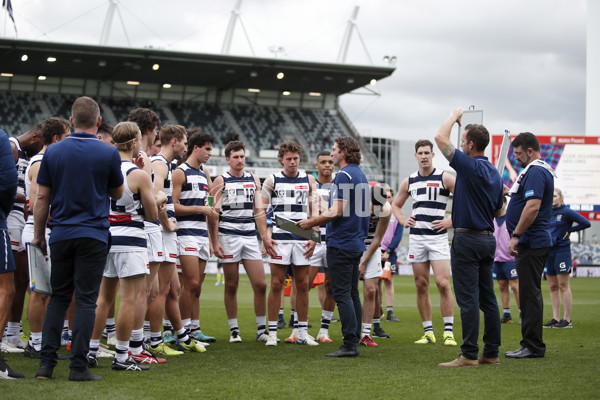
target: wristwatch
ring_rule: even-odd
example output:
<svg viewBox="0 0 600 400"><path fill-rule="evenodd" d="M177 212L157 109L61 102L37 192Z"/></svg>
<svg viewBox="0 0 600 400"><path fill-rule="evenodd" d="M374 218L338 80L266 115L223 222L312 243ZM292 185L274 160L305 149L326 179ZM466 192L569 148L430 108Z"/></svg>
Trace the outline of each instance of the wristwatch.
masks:
<svg viewBox="0 0 600 400"><path fill-rule="evenodd" d="M517 234L513 232L512 236L510 237L514 238L518 238L517 239L521 237L521 235L519 234Z"/></svg>

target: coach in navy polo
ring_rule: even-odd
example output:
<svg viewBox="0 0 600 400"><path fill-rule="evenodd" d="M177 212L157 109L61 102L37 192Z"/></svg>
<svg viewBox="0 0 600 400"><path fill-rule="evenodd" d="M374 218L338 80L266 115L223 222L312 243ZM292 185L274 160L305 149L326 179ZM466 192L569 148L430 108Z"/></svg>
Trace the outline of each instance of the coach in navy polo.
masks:
<svg viewBox="0 0 600 400"><path fill-rule="evenodd" d="M69 381L84 381L101 379L88 370L87 354L95 317L96 302L109 247L109 222L110 197L116 200L122 196L124 187L119 154L115 147L107 146L98 140L96 134L101 121L100 111L96 102L87 96L76 99L72 107L71 123L75 131L71 136L52 146L47 150L40 166L38 177L39 187L34 212L35 219L33 244L38 244L42 249L46 249L44 231L51 205L51 216L49 224L51 233L49 241L52 267L51 278L52 295L47 308L43 330L41 361L36 377L40 379L50 379L57 362L57 351L60 347L60 338L65 314L75 291L75 311Z"/></svg>
<svg viewBox="0 0 600 400"><path fill-rule="evenodd" d="M451 266L456 300L461 312L463 342L460 356L451 362L438 364L443 367L475 367L481 364L499 364L498 354L501 338L499 313L492 276L492 268L496 247L493 220L501 211L503 204L503 184L497 171L484 155L484 151L489 143L489 133L484 126L475 124L466 126L461 138L461 150L455 149L450 140L451 129L455 123L459 124L464 111L457 107L440 127L435 139L438 146L457 173L452 210L452 221L455 229L451 250ZM478 343L480 315L480 309L484 315L484 348L480 357Z"/></svg>
<svg viewBox="0 0 600 400"><path fill-rule="evenodd" d="M507 229L511 236L508 249L510 254L514 255L519 281L519 290L521 310L521 329L522 335L521 348L504 354L509 358L540 358L545 356L545 344L542 339L543 323L543 297L541 291L541 276L552 242L550 227L554 187L555 174L551 167L541 159L539 142L536 136L529 132L519 133L511 144L516 158L524 168L510 190L511 200L507 208Z"/></svg>
<svg viewBox="0 0 600 400"><path fill-rule="evenodd" d="M331 187L329 202L329 209L318 217L298 222L297 225L304 229L327 223L326 229L327 249L327 263L331 280L333 297L338 307L342 328L343 344L338 351L326 355L330 357L358 357L362 312L358 287L359 272L358 268L362 254L367 249L363 241L367 238L370 210L370 190L367 178L359 167L361 156L359 143L353 137L337 137L331 153L335 165L340 168Z"/></svg>

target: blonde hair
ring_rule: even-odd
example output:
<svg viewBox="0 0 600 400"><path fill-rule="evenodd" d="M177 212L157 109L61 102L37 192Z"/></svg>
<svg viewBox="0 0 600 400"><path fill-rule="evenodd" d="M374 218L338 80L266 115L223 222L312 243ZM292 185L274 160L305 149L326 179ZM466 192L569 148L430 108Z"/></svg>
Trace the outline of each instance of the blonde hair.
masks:
<svg viewBox="0 0 600 400"><path fill-rule="evenodd" d="M137 138L141 133L140 129L136 123L128 121L129 122L122 122L116 125L113 130L112 136L115 146L118 150L124 152L133 150L133 140Z"/></svg>

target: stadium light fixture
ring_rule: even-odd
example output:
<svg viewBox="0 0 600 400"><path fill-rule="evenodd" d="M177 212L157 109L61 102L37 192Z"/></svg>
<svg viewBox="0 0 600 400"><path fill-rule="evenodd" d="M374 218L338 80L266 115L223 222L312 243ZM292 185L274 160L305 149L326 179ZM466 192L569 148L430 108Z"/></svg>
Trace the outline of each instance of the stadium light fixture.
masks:
<svg viewBox="0 0 600 400"><path fill-rule="evenodd" d="M11 73L0 73L0 76L5 77L12 77L15 75Z"/></svg>
<svg viewBox="0 0 600 400"><path fill-rule="evenodd" d="M135 86L140 85L140 82L138 81L127 81L127 83L126 81L127 85L131 85Z"/></svg>
<svg viewBox="0 0 600 400"><path fill-rule="evenodd" d="M276 78L280 80L284 78L284 74L283 72L279 72L278 74L277 72Z"/></svg>
<svg viewBox="0 0 600 400"><path fill-rule="evenodd" d="M283 90L282 95L287 96L291 95L291 92L289 91L284 91Z"/></svg>
<svg viewBox="0 0 600 400"><path fill-rule="evenodd" d="M57 59L54 57L48 57L47 60L47 62L56 62Z"/></svg>
<svg viewBox="0 0 600 400"><path fill-rule="evenodd" d="M28 60L28 56L29 55L26 54L22 55L21 60L22 62L26 62Z"/></svg>
<svg viewBox="0 0 600 400"><path fill-rule="evenodd" d="M41 80L42 81L47 79L47 77L42 75L40 75L39 77L38 75L38 80Z"/></svg>
<svg viewBox="0 0 600 400"><path fill-rule="evenodd" d="M373 86L377 84L377 80L375 79L371 79L370 84L370 85L374 85Z"/></svg>
<svg viewBox="0 0 600 400"><path fill-rule="evenodd" d="M156 71L160 68L160 65L158 64L154 64L152 68L155 72Z"/></svg>
<svg viewBox="0 0 600 400"><path fill-rule="evenodd" d="M260 91L260 89L256 88L248 88L248 92L255 93L259 93Z"/></svg>
<svg viewBox="0 0 600 400"><path fill-rule="evenodd" d="M163 88L168 89L172 87L172 85L170 83L166 83L162 85Z"/></svg>
<svg viewBox="0 0 600 400"><path fill-rule="evenodd" d="M321 93L317 92L309 92L309 96L312 96L317 97L321 96Z"/></svg>

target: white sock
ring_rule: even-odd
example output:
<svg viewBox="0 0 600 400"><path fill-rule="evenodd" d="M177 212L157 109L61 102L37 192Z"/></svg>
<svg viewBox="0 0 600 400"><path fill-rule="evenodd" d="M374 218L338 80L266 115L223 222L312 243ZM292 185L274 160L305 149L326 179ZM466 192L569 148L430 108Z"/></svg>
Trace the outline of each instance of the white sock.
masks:
<svg viewBox="0 0 600 400"><path fill-rule="evenodd" d="M41 350L42 336L42 332L31 332L30 337L30 342L32 346L36 351L40 351Z"/></svg>
<svg viewBox="0 0 600 400"><path fill-rule="evenodd" d="M425 332L429 332L433 333L432 321L423 321L422 324Z"/></svg>
<svg viewBox="0 0 600 400"><path fill-rule="evenodd" d="M372 324L366 323L362 323L362 332L363 336L370 336Z"/></svg>
<svg viewBox="0 0 600 400"><path fill-rule="evenodd" d="M452 333L453 331L453 325L454 317L452 316L450 317L443 317L443 319L445 326L444 333Z"/></svg>
<svg viewBox="0 0 600 400"><path fill-rule="evenodd" d="M231 318L233 319L228 319L228 321L230 332L232 332L235 330L239 331L238 321L237 318Z"/></svg>

